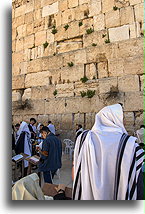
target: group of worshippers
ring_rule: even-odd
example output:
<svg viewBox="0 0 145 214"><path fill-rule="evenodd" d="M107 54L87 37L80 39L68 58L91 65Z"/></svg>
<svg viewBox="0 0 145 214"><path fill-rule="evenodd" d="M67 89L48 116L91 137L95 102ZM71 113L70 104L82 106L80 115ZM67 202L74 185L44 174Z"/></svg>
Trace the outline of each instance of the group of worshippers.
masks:
<svg viewBox="0 0 145 214"><path fill-rule="evenodd" d="M135 200L144 199L144 186L143 177L144 155L144 151L141 147L137 142L137 138L133 136L129 136L124 126L123 119L123 104L113 104L115 105L106 106L96 114L95 118L95 122L91 130L82 130L82 126L78 126L76 133L77 134L74 152L74 158L72 170L72 178L73 182L72 195L72 200ZM47 157L47 153L43 152L43 156ZM46 146L44 150L47 150L47 146ZM45 157L44 160L45 163Z"/></svg>
<svg viewBox="0 0 145 214"><path fill-rule="evenodd" d="M43 124L38 124L37 129L35 125L37 123L36 122L35 118L31 118L29 124L23 121L19 124L16 124L15 128L16 132L14 132L14 127L12 127L12 147L13 153L17 154L24 153L30 156L33 156L32 143L35 139L36 140L40 143L38 147L37 148L37 153L38 151L40 157L38 169L39 172L43 172L44 182L48 183L52 183L52 180L57 170L61 168L62 145L60 140L55 134L55 127L51 122L51 121L48 122L48 126L44 126ZM24 174L26 177L27 173L28 165L28 161L24 159Z"/></svg>

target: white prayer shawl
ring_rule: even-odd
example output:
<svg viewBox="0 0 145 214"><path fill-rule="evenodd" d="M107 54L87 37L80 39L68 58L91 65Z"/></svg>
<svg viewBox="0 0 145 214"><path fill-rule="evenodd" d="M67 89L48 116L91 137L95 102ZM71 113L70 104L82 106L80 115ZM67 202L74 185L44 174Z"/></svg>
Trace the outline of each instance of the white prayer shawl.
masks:
<svg viewBox="0 0 145 214"><path fill-rule="evenodd" d="M23 121L21 124L19 129L17 133L18 136L16 142L16 144L19 138L23 131L24 132L25 132L24 147L24 153L30 156L31 156L32 149L32 145L30 143L31 134L28 127L27 123ZM28 161L24 160L24 167L28 167Z"/></svg>
<svg viewBox="0 0 145 214"><path fill-rule="evenodd" d="M115 181L116 165L119 143L123 133L127 134L123 124L123 113L122 108L120 104L104 107L96 116L95 123L92 129L88 133L82 145L82 147L79 154L80 140L81 142L82 133L77 139L76 144L74 152L74 173L73 196L74 200L114 200L114 187ZM118 187L118 193L117 200L125 200L128 186L128 177L130 168L133 158L135 150L137 145L135 143L136 137L130 137L127 142L122 159L120 181ZM81 175L78 178L78 182L76 188L75 186L77 174L80 166ZM78 199L80 190L81 191L81 195L79 199ZM136 199L136 190L133 198ZM137 173L136 180L139 178ZM137 171L133 171L133 175ZM141 159L140 163L143 161Z"/></svg>
<svg viewBox="0 0 145 214"><path fill-rule="evenodd" d="M76 136L79 132L83 132L83 128L78 129L76 132Z"/></svg>

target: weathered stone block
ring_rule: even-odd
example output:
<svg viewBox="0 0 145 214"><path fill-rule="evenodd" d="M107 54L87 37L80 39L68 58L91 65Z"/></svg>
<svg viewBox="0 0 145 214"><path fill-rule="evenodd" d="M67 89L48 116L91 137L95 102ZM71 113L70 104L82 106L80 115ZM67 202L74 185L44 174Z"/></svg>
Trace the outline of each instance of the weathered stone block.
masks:
<svg viewBox="0 0 145 214"><path fill-rule="evenodd" d="M39 31L41 32L37 32L35 35L35 45L37 46L41 45L46 42L46 31Z"/></svg>
<svg viewBox="0 0 145 214"><path fill-rule="evenodd" d="M25 15L25 24L32 23L34 20L34 13L32 12L28 13Z"/></svg>
<svg viewBox="0 0 145 214"><path fill-rule="evenodd" d="M16 28L13 28L12 31L12 40L15 40L17 35Z"/></svg>
<svg viewBox="0 0 145 214"><path fill-rule="evenodd" d="M88 18L83 20L83 25L80 27L79 32L80 30L80 35L86 34L86 30L93 27L94 20L92 19L94 18Z"/></svg>
<svg viewBox="0 0 145 214"><path fill-rule="evenodd" d="M117 58L119 59L109 59L108 62L108 66L109 76L111 77L115 76L113 77L118 76L122 76L124 73L124 60L121 58Z"/></svg>
<svg viewBox="0 0 145 214"><path fill-rule="evenodd" d="M115 77L111 77L113 78L107 78L99 79L99 92L100 94L105 93L109 93L111 90L111 88L117 88L117 78Z"/></svg>
<svg viewBox="0 0 145 214"><path fill-rule="evenodd" d="M129 25L130 29L130 36L131 40L132 38L136 38L137 36L137 34L136 29L137 31L136 27L136 23L131 24Z"/></svg>
<svg viewBox="0 0 145 214"><path fill-rule="evenodd" d="M130 4L130 5L134 5L138 4L142 2L142 0L129 0Z"/></svg>
<svg viewBox="0 0 145 214"><path fill-rule="evenodd" d="M132 112L124 112L124 123L125 127L132 126L134 125L135 121L134 113Z"/></svg>
<svg viewBox="0 0 145 214"><path fill-rule="evenodd" d="M26 34L26 23L25 25L21 25L17 27L18 38L24 37Z"/></svg>
<svg viewBox="0 0 145 214"><path fill-rule="evenodd" d="M104 14L100 13L102 14L98 14L97 16L94 16L93 20L94 18L94 30L97 31L105 29L105 21Z"/></svg>
<svg viewBox="0 0 145 214"><path fill-rule="evenodd" d="M22 52L13 53L12 56L12 64L14 65L23 61L23 52L21 51Z"/></svg>
<svg viewBox="0 0 145 214"><path fill-rule="evenodd" d="M75 54L75 64L85 64L87 62L86 57L86 50L85 49L81 50L83 49L76 51Z"/></svg>
<svg viewBox="0 0 145 214"><path fill-rule="evenodd" d="M56 2L56 0L41 0L40 3L41 1L41 6L40 4L39 8L42 7L49 5L50 5Z"/></svg>
<svg viewBox="0 0 145 214"><path fill-rule="evenodd" d="M24 101L28 99L31 99L31 88L28 88L24 90L24 93L22 97L22 101Z"/></svg>
<svg viewBox="0 0 145 214"><path fill-rule="evenodd" d="M95 78L97 78L97 65L94 63L90 63L92 64L87 64L86 67L86 71L85 71L87 78L91 80Z"/></svg>
<svg viewBox="0 0 145 214"><path fill-rule="evenodd" d="M34 33L34 23L29 23L31 24L27 24L26 29L26 35L29 35Z"/></svg>
<svg viewBox="0 0 145 214"><path fill-rule="evenodd" d="M26 4L26 8L25 13L33 12L34 8L34 1L30 1L30 2Z"/></svg>
<svg viewBox="0 0 145 214"><path fill-rule="evenodd" d="M68 37L68 32L66 31L65 30L63 26L61 26L56 29L58 30L57 33L55 35L55 41L59 41L66 40Z"/></svg>
<svg viewBox="0 0 145 214"><path fill-rule="evenodd" d="M138 4L134 6L135 14L135 20L139 22L142 22L143 24L143 19L144 15L143 17L144 9L144 3L140 3L142 4Z"/></svg>
<svg viewBox="0 0 145 214"><path fill-rule="evenodd" d="M140 87L141 91L144 91L145 89L144 78L145 80L145 75L141 75L140 78L141 89Z"/></svg>
<svg viewBox="0 0 145 214"><path fill-rule="evenodd" d="M97 67L98 65L98 78L104 78L108 77L108 62L106 61L107 62L102 62L98 63Z"/></svg>
<svg viewBox="0 0 145 214"><path fill-rule="evenodd" d="M78 0L75 0L71 1L73 0L68 0L68 8L71 8L79 6L78 5Z"/></svg>
<svg viewBox="0 0 145 214"><path fill-rule="evenodd" d="M79 36L79 26L78 22L72 22L70 25L70 26L67 31L68 31L68 38L71 38Z"/></svg>
<svg viewBox="0 0 145 214"><path fill-rule="evenodd" d="M75 20L75 10L73 9L67 9L69 10L64 10L66 11L62 12L62 20L61 18L62 25L65 24L69 23L70 22Z"/></svg>
<svg viewBox="0 0 145 214"><path fill-rule="evenodd" d="M138 91L139 91L139 79L138 75L130 75L128 76L118 77L118 87L119 91L123 92Z"/></svg>
<svg viewBox="0 0 145 214"><path fill-rule="evenodd" d="M127 93L126 91L125 96L125 105L124 107L125 111L136 111L143 110L143 92L129 92Z"/></svg>
<svg viewBox="0 0 145 214"><path fill-rule="evenodd" d="M16 75L18 76L13 76L12 81L12 89L21 89L25 87L25 83L24 85L25 81L25 75Z"/></svg>
<svg viewBox="0 0 145 214"><path fill-rule="evenodd" d="M107 28L116 27L120 25L120 15L119 10L114 11L113 9L112 11L110 11L106 13L105 14L105 20L106 26Z"/></svg>
<svg viewBox="0 0 145 214"><path fill-rule="evenodd" d="M47 42L49 43L53 43L54 41L54 34L51 33L51 31L53 30L49 29L47 31Z"/></svg>
<svg viewBox="0 0 145 214"><path fill-rule="evenodd" d="M45 114L61 114L65 113L66 109L65 100L65 98L54 98L56 99L51 99L46 102L45 105ZM55 108L52 108L52 106L55 106Z"/></svg>
<svg viewBox="0 0 145 214"><path fill-rule="evenodd" d="M90 0L79 0L79 4L82 5L80 4L85 4L90 3Z"/></svg>
<svg viewBox="0 0 145 214"><path fill-rule="evenodd" d="M21 16L25 14L26 6L25 4L15 9L15 17Z"/></svg>
<svg viewBox="0 0 145 214"><path fill-rule="evenodd" d="M20 65L20 74L26 74L27 72L28 62L21 62Z"/></svg>
<svg viewBox="0 0 145 214"><path fill-rule="evenodd" d="M75 85L75 91L74 89L76 98L77 96L80 97L81 96L81 92L84 91L86 92L88 90L93 90L94 91L95 89L97 95L99 91L98 88L98 81L94 80L90 80L85 83L85 84L81 82L76 82Z"/></svg>
<svg viewBox="0 0 145 214"><path fill-rule="evenodd" d="M82 48L82 42L62 42L61 44L60 42L58 46L57 44L57 50L56 48L57 52L58 53L62 53L71 51L76 50Z"/></svg>
<svg viewBox="0 0 145 214"><path fill-rule="evenodd" d="M124 59L124 74L143 74L143 70L144 60L142 54L141 56L129 57Z"/></svg>
<svg viewBox="0 0 145 214"><path fill-rule="evenodd" d="M121 25L132 24L134 21L134 12L133 7L125 7L120 9L121 24Z"/></svg>
<svg viewBox="0 0 145 214"><path fill-rule="evenodd" d="M37 86L41 86L48 85L49 83L49 72L47 71L43 71L45 72L39 72L35 73L27 74L25 80L25 87L27 88Z"/></svg>
<svg viewBox="0 0 145 214"><path fill-rule="evenodd" d="M61 78L62 82L66 82L64 83L71 82L80 81L80 80L84 75L84 66L82 65L77 65L79 66L68 67L61 69Z"/></svg>
<svg viewBox="0 0 145 214"><path fill-rule="evenodd" d="M34 35L33 34L24 38L24 49L31 48L34 46Z"/></svg>
<svg viewBox="0 0 145 214"><path fill-rule="evenodd" d="M48 123L49 118L48 115L38 115L38 120L37 118L38 122L39 122L45 125L49 124Z"/></svg>
<svg viewBox="0 0 145 214"><path fill-rule="evenodd" d="M24 46L24 41L22 37L21 39L17 39L16 42L16 52L21 51L23 50Z"/></svg>
<svg viewBox="0 0 145 214"><path fill-rule="evenodd" d="M113 42L125 40L129 39L129 27L128 25L124 25L124 26L114 28L110 28L109 31L109 38L111 42Z"/></svg>
<svg viewBox="0 0 145 214"><path fill-rule="evenodd" d="M21 93L17 91L13 91L12 94L12 103L13 101L17 101L21 100Z"/></svg>
<svg viewBox="0 0 145 214"><path fill-rule="evenodd" d="M79 20L79 21L85 18L86 18L85 15L85 11L88 11L88 5L86 4L82 4L84 5L81 5L75 8L75 20Z"/></svg>
<svg viewBox="0 0 145 214"><path fill-rule="evenodd" d="M68 9L68 1L66 0L59 0L58 5L59 11L64 11Z"/></svg>
<svg viewBox="0 0 145 214"><path fill-rule="evenodd" d="M113 0L109 1L111 0L102 0L102 12L105 13L111 10L112 10L115 5L114 6L114 1Z"/></svg>
<svg viewBox="0 0 145 214"><path fill-rule="evenodd" d="M64 84L57 84L56 87L57 93L57 97L70 97L74 96L74 84L72 83L66 83Z"/></svg>
<svg viewBox="0 0 145 214"><path fill-rule="evenodd" d="M62 16L61 12L56 13L58 14L54 14L56 26L56 29L59 25L60 27L62 23L61 20L62 22L61 18L62 20L61 14Z"/></svg>
<svg viewBox="0 0 145 214"><path fill-rule="evenodd" d="M93 1L95 0L91 1L91 4L89 6L89 17L95 16L101 12L101 0Z"/></svg>
<svg viewBox="0 0 145 214"><path fill-rule="evenodd" d="M50 5L46 5L48 6L43 7L42 12L42 17L46 17L46 16L54 14L58 12L58 2L56 2Z"/></svg>

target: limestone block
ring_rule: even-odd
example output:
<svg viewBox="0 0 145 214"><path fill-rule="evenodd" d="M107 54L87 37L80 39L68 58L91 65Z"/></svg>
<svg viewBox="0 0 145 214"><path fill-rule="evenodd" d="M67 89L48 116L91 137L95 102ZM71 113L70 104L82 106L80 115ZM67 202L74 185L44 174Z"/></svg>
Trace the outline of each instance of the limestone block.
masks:
<svg viewBox="0 0 145 214"><path fill-rule="evenodd" d="M45 105L45 114L61 114L65 113L66 109L65 100L65 98L54 98L56 99L51 99L46 102ZM52 106L55 106L55 108L52 108Z"/></svg>
<svg viewBox="0 0 145 214"><path fill-rule="evenodd" d="M25 49L23 53L24 55L24 61L30 61L31 53L31 49L27 49L29 48Z"/></svg>
<svg viewBox="0 0 145 214"><path fill-rule="evenodd" d="M41 9L38 9L34 11L34 20L36 20L37 18L37 20L42 18L42 14L41 11L42 13Z"/></svg>
<svg viewBox="0 0 145 214"><path fill-rule="evenodd" d="M64 84L57 84L56 87L57 93L57 97L70 97L74 96L74 84L72 83L66 83Z"/></svg>
<svg viewBox="0 0 145 214"><path fill-rule="evenodd" d="M46 99L43 97L42 90L42 86L37 86L39 87L32 87L31 90L31 99L33 100Z"/></svg>
<svg viewBox="0 0 145 214"><path fill-rule="evenodd" d="M90 63L92 64L86 64L86 71L85 72L88 79L92 80L94 77L97 78L97 67L95 66L98 66L94 63Z"/></svg>
<svg viewBox="0 0 145 214"><path fill-rule="evenodd" d="M108 62L101 62L99 63L98 63L97 67L98 65L98 78L104 78L108 77Z"/></svg>
<svg viewBox="0 0 145 214"><path fill-rule="evenodd" d="M22 101L25 101L27 99L31 99L31 88L28 88L24 90L24 93L22 97Z"/></svg>
<svg viewBox="0 0 145 214"><path fill-rule="evenodd" d="M138 4L134 6L135 14L135 20L139 22L142 22L143 24L143 19L144 15L143 17L144 9L144 3L140 3L142 4Z"/></svg>
<svg viewBox="0 0 145 214"><path fill-rule="evenodd" d="M53 54L56 53L56 42L54 43L50 43L46 49L44 51L42 55L43 56L45 57L46 55L46 57L51 56L55 55Z"/></svg>
<svg viewBox="0 0 145 214"><path fill-rule="evenodd" d="M17 27L18 38L24 37L26 34L26 23L25 25L21 25Z"/></svg>
<svg viewBox="0 0 145 214"><path fill-rule="evenodd" d="M63 59L62 55L55 55L57 56L45 57L43 58L41 62L42 68L42 70L49 70L60 69L63 65Z"/></svg>
<svg viewBox="0 0 145 214"><path fill-rule="evenodd" d="M56 88L55 85L47 85L49 86L45 86L41 87L42 97L42 99L46 99L46 100L51 98L55 98L54 97L53 93ZM36 96L36 100L37 98L37 92L35 96Z"/></svg>
<svg viewBox="0 0 145 214"><path fill-rule="evenodd" d="M18 76L13 76L12 79L12 89L20 89L24 88L25 84L24 86L25 80L25 75L16 75Z"/></svg>
<svg viewBox="0 0 145 214"><path fill-rule="evenodd" d="M79 5L84 4L90 3L90 0L79 0Z"/></svg>
<svg viewBox="0 0 145 214"><path fill-rule="evenodd" d="M15 52L16 50L16 41L14 39L12 42L12 52Z"/></svg>
<svg viewBox="0 0 145 214"><path fill-rule="evenodd" d="M49 71L50 75L50 78L51 84L56 85L61 83L61 70L60 69L56 70L54 69Z"/></svg>
<svg viewBox="0 0 145 214"><path fill-rule="evenodd" d="M68 8L69 8L77 7L78 5L78 1L80 0L75 0L71 1L73 0L68 0Z"/></svg>
<svg viewBox="0 0 145 214"><path fill-rule="evenodd" d="M124 74L143 74L143 70L144 60L143 55L140 56L130 57L124 59Z"/></svg>
<svg viewBox="0 0 145 214"><path fill-rule="evenodd" d="M31 48L34 46L34 35L33 34L24 38L24 49Z"/></svg>
<svg viewBox="0 0 145 214"><path fill-rule="evenodd" d="M16 18L15 17L15 22L13 22L13 26L14 28L19 26L20 25L24 24L25 20L25 15L22 15L20 16Z"/></svg>
<svg viewBox="0 0 145 214"><path fill-rule="evenodd" d="M12 31L12 40L15 40L17 35L17 33L16 28L13 28Z"/></svg>
<svg viewBox="0 0 145 214"><path fill-rule="evenodd" d="M13 124L21 123L19 122L23 121L23 119L22 115L14 115L12 116Z"/></svg>
<svg viewBox="0 0 145 214"><path fill-rule="evenodd" d="M81 5L75 8L75 20L81 20L85 18L86 18L85 15L85 11L89 10L88 9L88 5L86 4L82 4L84 5Z"/></svg>
<svg viewBox="0 0 145 214"><path fill-rule="evenodd" d="M25 13L33 12L34 8L34 1L31 1L26 4L26 8Z"/></svg>
<svg viewBox="0 0 145 214"><path fill-rule="evenodd" d="M140 78L141 87L141 91L144 91L145 89L144 78L145 80L145 75L141 75Z"/></svg>
<svg viewBox="0 0 145 214"><path fill-rule="evenodd" d="M137 36L137 34L136 29L137 31L136 27L136 23L131 24L129 25L130 29L130 36L131 40L132 38L136 38Z"/></svg>
<svg viewBox="0 0 145 214"><path fill-rule="evenodd" d="M93 1L95 0L91 1L91 4L89 6L89 17L95 16L100 13L101 13L101 3L102 5L101 0L99 0L95 1L97 0Z"/></svg>
<svg viewBox="0 0 145 214"><path fill-rule="evenodd" d="M16 42L16 52L21 51L24 49L24 41L22 37L21 39L17 39Z"/></svg>
<svg viewBox="0 0 145 214"><path fill-rule="evenodd" d="M114 0L109 1L111 0L102 0L102 12L105 13L111 10L112 10L115 5L114 4Z"/></svg>
<svg viewBox="0 0 145 214"><path fill-rule="evenodd" d="M86 49L86 51L87 63L91 63L95 62L93 63L103 62L107 60L106 58L106 54L104 52L100 51L100 47L98 46L94 47L90 47Z"/></svg>
<svg viewBox="0 0 145 214"><path fill-rule="evenodd" d="M71 52L63 53L62 64L61 68L62 67L68 67L68 62L74 62L75 65L75 53L78 51L73 51L75 52Z"/></svg>
<svg viewBox="0 0 145 214"><path fill-rule="evenodd" d="M43 45L39 46L37 48L37 57L39 58L43 57L44 49Z"/></svg>
<svg viewBox="0 0 145 214"><path fill-rule="evenodd" d="M13 53L12 56L12 64L14 65L23 61L23 52L21 51L22 52Z"/></svg>
<svg viewBox="0 0 145 214"><path fill-rule="evenodd" d="M54 14L55 21L56 25L56 29L58 26L61 26L61 23L62 19L61 21L62 17L61 15L63 14L60 12L56 13L58 14Z"/></svg>
<svg viewBox="0 0 145 214"><path fill-rule="evenodd" d="M53 3L57 1L55 0L41 0L40 3L41 1L41 6L38 7L42 7L53 4ZM38 0L36 0L36 1L37 1Z"/></svg>
<svg viewBox="0 0 145 214"><path fill-rule="evenodd" d="M20 92L17 91L13 91L12 94L12 102L21 100L21 96Z"/></svg>
<svg viewBox="0 0 145 214"><path fill-rule="evenodd" d="M12 65L12 76L16 76L20 74L20 63L19 63Z"/></svg>
<svg viewBox="0 0 145 214"><path fill-rule="evenodd" d="M97 31L105 29L105 21L104 14L100 13L102 14L98 14L98 15L93 17L94 21L94 25L93 23L94 27L94 30Z"/></svg>
<svg viewBox="0 0 145 214"><path fill-rule="evenodd" d="M118 77L118 87L119 91L123 92L138 91L139 91L139 79L138 75L126 75L128 76Z"/></svg>
<svg viewBox="0 0 145 214"><path fill-rule="evenodd" d="M142 111L138 111L140 112L136 112L135 115L135 130L140 129L140 126L144 124L144 112Z"/></svg>
<svg viewBox="0 0 145 214"><path fill-rule="evenodd" d="M143 92L126 92L125 95L125 105L124 107L125 111L136 111L143 110L143 97L144 99L143 94Z"/></svg>
<svg viewBox="0 0 145 214"><path fill-rule="evenodd" d="M55 41L59 41L66 40L68 36L68 31L65 31L64 27L62 26L61 26L56 29L58 30L57 33L55 35Z"/></svg>
<svg viewBox="0 0 145 214"><path fill-rule="evenodd" d="M66 24L70 22L75 20L75 10L73 9L67 9L69 10L64 10L66 11L62 12L62 19L61 20L62 24Z"/></svg>
<svg viewBox="0 0 145 214"><path fill-rule="evenodd" d="M132 24L134 21L134 12L133 7L125 7L120 9L121 24L121 25Z"/></svg>
<svg viewBox="0 0 145 214"><path fill-rule="evenodd" d="M126 41L119 43L119 57L128 58L126 57L137 56L143 55L143 38L139 38L141 39L137 39Z"/></svg>
<svg viewBox="0 0 145 214"><path fill-rule="evenodd" d="M79 66L68 67L61 69L61 80L64 82L69 82L67 81L71 82L80 81L80 80L84 75L84 66L82 65L77 65Z"/></svg>
<svg viewBox="0 0 145 214"><path fill-rule="evenodd" d="M86 50L84 49L80 49L82 50L77 50L75 53L75 64L85 64L87 60L86 59Z"/></svg>
<svg viewBox="0 0 145 214"><path fill-rule="evenodd" d="M25 14L26 6L25 4L15 9L15 17L21 16Z"/></svg>
<svg viewBox="0 0 145 214"><path fill-rule="evenodd" d="M85 83L80 82L76 82L75 85L75 90L74 90L76 98L77 96L80 97L81 95L81 93L79 92L85 91L86 92L88 90L93 90L94 91L95 89L97 95L99 91L98 85L98 81L94 80L88 80L90 81L86 81L88 82L84 84Z"/></svg>
<svg viewBox="0 0 145 214"><path fill-rule="evenodd" d="M120 17L119 10L113 11L115 10L112 10L106 13L105 14L105 23L107 28L116 27L120 25Z"/></svg>
<svg viewBox="0 0 145 214"><path fill-rule="evenodd" d="M71 51L76 50L82 48L82 42L62 42L61 44L60 42L58 46L57 44L57 50L56 48L57 52L58 53L62 53Z"/></svg>
<svg viewBox="0 0 145 214"><path fill-rule="evenodd" d="M25 24L32 23L34 20L34 13L32 12L25 14Z"/></svg>
<svg viewBox="0 0 145 214"><path fill-rule="evenodd" d="M68 38L71 38L79 36L79 26L78 22L72 22L70 25L70 26L67 31L68 31Z"/></svg>
<svg viewBox="0 0 145 214"><path fill-rule="evenodd" d="M26 30L26 34L29 35L30 35L34 33L34 23L29 23L28 25L27 23Z"/></svg>
<svg viewBox="0 0 145 214"><path fill-rule="evenodd" d="M49 43L53 43L54 41L54 34L51 33L51 31L53 30L49 29L47 31L47 42Z"/></svg>
<svg viewBox="0 0 145 214"><path fill-rule="evenodd" d="M124 25L124 26L114 28L110 28L109 31L109 38L111 42L113 42L125 40L129 39L129 27L128 25Z"/></svg>
<svg viewBox="0 0 145 214"><path fill-rule="evenodd" d="M37 46L41 45L46 42L46 31L39 31L41 32L37 32L35 35L35 45Z"/></svg>
<svg viewBox="0 0 145 214"><path fill-rule="evenodd" d="M34 21L34 32L37 33L39 31L43 31L45 27L45 18L41 18L43 19L35 20Z"/></svg>
<svg viewBox="0 0 145 214"><path fill-rule="evenodd" d="M31 61L30 61L28 65L28 69L27 67L28 71L28 73L38 72L42 70L42 63L41 65L42 59L36 59Z"/></svg>
<svg viewBox="0 0 145 214"><path fill-rule="evenodd" d="M138 4L142 2L142 0L129 0L130 4L130 5L134 5Z"/></svg>
<svg viewBox="0 0 145 214"><path fill-rule="evenodd" d="M108 66L109 76L112 77L119 76L123 76L124 72L124 60L122 58L118 58L116 59L109 59L108 62Z"/></svg>
<svg viewBox="0 0 145 214"><path fill-rule="evenodd" d="M124 121L123 119L125 127L132 126L134 125L135 120L134 113L132 112L124 112Z"/></svg>
<svg viewBox="0 0 145 214"><path fill-rule="evenodd" d="M100 94L105 93L109 93L112 87L115 88L117 88L117 78L115 77L110 77L112 78L107 78L99 79L99 92Z"/></svg>
<svg viewBox="0 0 145 214"><path fill-rule="evenodd" d="M42 8L42 17L46 17L46 16L54 14L58 12L58 1L50 5L48 5Z"/></svg>
<svg viewBox="0 0 145 214"><path fill-rule="evenodd" d="M25 83L25 87L27 88L37 86L41 86L48 85L49 83L49 73L48 71L44 71L42 72L27 74L26 76Z"/></svg>
<svg viewBox="0 0 145 214"><path fill-rule="evenodd" d="M58 5L59 11L63 11L68 9L68 1L66 0L59 0Z"/></svg>
<svg viewBox="0 0 145 214"><path fill-rule="evenodd" d="M26 74L27 72L28 62L21 62L20 65L20 74Z"/></svg>
<svg viewBox="0 0 145 214"><path fill-rule="evenodd" d="M37 58L38 54L38 48L36 47L34 48L32 48L31 51L30 59L32 60Z"/></svg>

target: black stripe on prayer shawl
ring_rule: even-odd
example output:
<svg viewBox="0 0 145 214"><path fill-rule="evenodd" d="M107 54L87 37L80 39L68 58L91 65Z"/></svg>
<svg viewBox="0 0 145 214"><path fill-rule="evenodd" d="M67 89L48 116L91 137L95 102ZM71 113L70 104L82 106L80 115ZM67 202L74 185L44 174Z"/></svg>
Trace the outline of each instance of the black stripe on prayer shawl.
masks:
<svg viewBox="0 0 145 214"><path fill-rule="evenodd" d="M118 156L118 165L117 163L118 173L116 175L116 182L117 180L115 191L115 200L117 200L118 191L120 178L121 170L121 165L124 152L126 144L130 136L125 134L123 134L122 138L121 136L120 144L120 148L118 152L119 153Z"/></svg>
<svg viewBox="0 0 145 214"><path fill-rule="evenodd" d="M79 175L81 179L81 163L80 163L77 173L76 178L74 183L73 196L73 201L75 199L76 191L78 183L79 177ZM79 149L78 156L79 154L81 149L84 141L85 141L85 139L89 130L87 130L83 132L81 137ZM78 200L80 200L81 196L82 189L81 182L80 183L80 187L79 191Z"/></svg>
<svg viewBox="0 0 145 214"><path fill-rule="evenodd" d="M137 184L136 181L136 174L135 176L132 187L130 193L130 200L132 200Z"/></svg>
<svg viewBox="0 0 145 214"><path fill-rule="evenodd" d="M145 155L145 152L143 152L135 158L137 159L135 160L138 160Z"/></svg>

